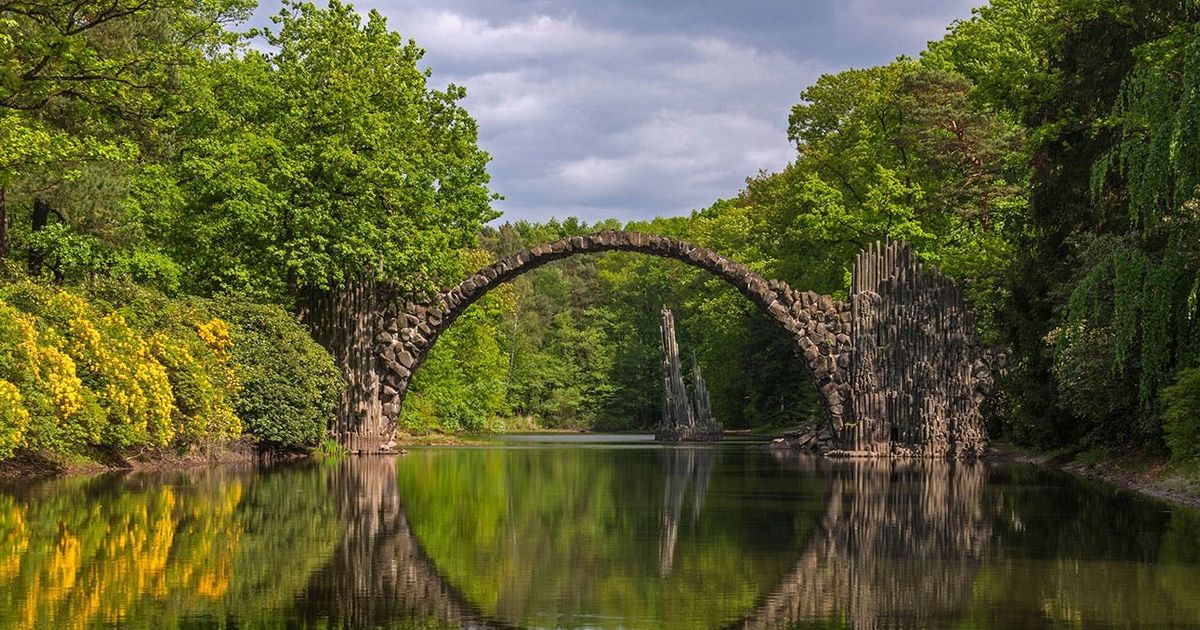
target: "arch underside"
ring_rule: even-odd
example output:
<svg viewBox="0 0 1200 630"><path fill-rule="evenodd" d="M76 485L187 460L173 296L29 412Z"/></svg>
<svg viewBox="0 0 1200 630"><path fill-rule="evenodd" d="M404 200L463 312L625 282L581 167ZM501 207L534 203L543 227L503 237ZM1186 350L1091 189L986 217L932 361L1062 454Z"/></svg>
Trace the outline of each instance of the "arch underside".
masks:
<svg viewBox="0 0 1200 630"><path fill-rule="evenodd" d="M593 235L570 237L511 255L486 267L454 287L425 302L404 301L398 314L388 320L378 338L380 359L383 369L382 412L394 419L399 413L411 379L440 335L472 304L493 288L547 263L581 254L615 251L635 252L675 260L709 272L733 286L790 335L796 348L808 363L822 400L826 423L831 427L841 426L849 394L850 304L811 292L797 292L782 281L766 279L744 265L710 250L677 239L626 231L605 231Z"/></svg>
<svg viewBox="0 0 1200 630"><path fill-rule="evenodd" d="M510 255L480 270L454 287L423 301L385 299L381 290L371 287L368 307L371 313L358 332L342 334L362 348L365 337L371 357L364 376L361 357L344 350L338 356L356 393L343 404L337 437L354 452L388 451L410 381L439 337L467 308L493 288L542 265L576 255L612 251L628 251L677 260L710 273L732 285L789 334L818 391L824 415L822 428L841 454L874 455L960 456L980 454L986 444L978 405L993 381L987 355L980 350L972 316L960 292L934 271L925 271L906 245L895 243L875 245L858 256L848 302L807 291L796 291L785 282L766 279L744 265L708 249L677 239L628 231L605 231L591 235L570 237Z"/></svg>

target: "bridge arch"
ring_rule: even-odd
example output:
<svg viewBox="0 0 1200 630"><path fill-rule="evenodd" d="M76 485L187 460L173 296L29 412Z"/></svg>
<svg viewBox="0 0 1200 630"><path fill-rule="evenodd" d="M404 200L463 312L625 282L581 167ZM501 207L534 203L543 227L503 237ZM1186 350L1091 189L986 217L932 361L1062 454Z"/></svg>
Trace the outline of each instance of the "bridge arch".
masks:
<svg viewBox="0 0 1200 630"><path fill-rule="evenodd" d="M595 234L569 237L512 254L478 271L455 286L422 302L408 300L401 303L398 311L383 316L376 339L381 370L380 413L393 428L412 379L439 337L467 308L496 287L545 264L576 255L611 251L635 252L675 260L706 271L732 285L789 334L808 363L830 424L840 427L849 393L850 335L850 305L826 295L795 291L783 281L765 279L744 265L711 250L678 239L629 231L606 230Z"/></svg>

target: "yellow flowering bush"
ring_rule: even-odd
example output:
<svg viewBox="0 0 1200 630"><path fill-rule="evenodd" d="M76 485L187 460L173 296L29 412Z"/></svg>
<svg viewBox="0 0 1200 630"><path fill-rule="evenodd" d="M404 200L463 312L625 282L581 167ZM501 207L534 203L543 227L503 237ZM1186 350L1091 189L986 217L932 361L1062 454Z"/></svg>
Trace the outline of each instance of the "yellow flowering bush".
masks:
<svg viewBox="0 0 1200 630"><path fill-rule="evenodd" d="M52 330L38 330L35 318L0 301L0 378L14 387L23 414L12 411L6 413L5 423L23 420L21 431L8 430L7 434L20 436L10 448L21 446L68 448L97 440L100 422L82 382L77 375L74 361L60 349L63 340Z"/></svg>
<svg viewBox="0 0 1200 630"><path fill-rule="evenodd" d="M9 313L14 328L26 338L17 353L30 364L21 387L23 392L45 392L49 413L34 412L36 429L31 431L28 446L67 450L86 443L119 447L144 444L167 445L174 434L171 420L173 397L166 370L153 355L149 345L118 313L100 314L79 295L27 282L6 288L10 303L25 313Z"/></svg>
<svg viewBox="0 0 1200 630"><path fill-rule="evenodd" d="M203 342L216 352L222 353L227 355L233 344L228 325L222 320L218 318L214 318L205 323L196 324L197 333Z"/></svg>
<svg viewBox="0 0 1200 630"><path fill-rule="evenodd" d="M71 453L89 445L119 448L146 446L206 447L239 438L246 429L260 443L284 447L315 444L323 435L341 389L341 377L329 355L314 342L294 317L278 307L187 297L175 299L127 282L101 278L78 288L63 289L27 280L0 281L0 459L8 458L19 447Z"/></svg>
<svg viewBox="0 0 1200 630"><path fill-rule="evenodd" d="M98 317L83 298L64 291L57 291L49 302L49 312L65 320L66 350L75 362L83 380L96 394L97 400L106 413L107 421L102 431L101 444L120 447L137 444L168 445L175 434L172 422L173 395L165 367L156 359L148 343L128 325L120 314L112 313Z"/></svg>
<svg viewBox="0 0 1200 630"><path fill-rule="evenodd" d="M25 430L29 422L29 413L23 406L18 388L13 384L4 380L0 380L0 458L5 458L11 456L15 448L23 443Z"/></svg>
<svg viewBox="0 0 1200 630"><path fill-rule="evenodd" d="M154 356L167 368L174 396L173 418L177 439L187 444L201 444L236 439L242 432L241 422L234 410L234 403L239 387L228 352L224 348L229 347L227 329L220 320L215 320L226 332L224 346L205 339L205 331L211 331L213 326L197 325L195 335L186 329L176 336L158 332L149 339Z"/></svg>

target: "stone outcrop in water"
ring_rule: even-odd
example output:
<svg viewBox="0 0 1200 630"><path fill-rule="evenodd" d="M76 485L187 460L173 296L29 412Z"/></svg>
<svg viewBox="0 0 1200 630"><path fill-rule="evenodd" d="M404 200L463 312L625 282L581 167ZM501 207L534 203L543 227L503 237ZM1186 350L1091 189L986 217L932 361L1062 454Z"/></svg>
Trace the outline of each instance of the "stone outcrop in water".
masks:
<svg viewBox="0 0 1200 630"><path fill-rule="evenodd" d="M691 441L715 441L721 439L721 425L713 419L707 388L693 354L692 366L695 383L695 396L690 396L684 381L678 345L676 340L673 313L665 305L662 310L663 368L664 391L663 416L655 435L656 440L668 442Z"/></svg>

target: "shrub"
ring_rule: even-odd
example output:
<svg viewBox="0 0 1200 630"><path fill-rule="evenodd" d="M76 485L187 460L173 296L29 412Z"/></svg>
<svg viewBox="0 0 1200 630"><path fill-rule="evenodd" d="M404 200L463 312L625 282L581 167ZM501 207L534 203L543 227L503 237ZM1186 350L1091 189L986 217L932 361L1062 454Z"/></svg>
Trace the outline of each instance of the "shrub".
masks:
<svg viewBox="0 0 1200 630"><path fill-rule="evenodd" d="M9 286L9 301L25 312L35 316L50 335L58 335L66 341L62 348L72 361L81 381L93 394L103 414L98 440L91 434L89 441L112 447L124 447L134 445L168 445L175 434L172 419L173 396L166 369L154 356L147 341L117 313L101 314L79 295L29 282Z"/></svg>
<svg viewBox="0 0 1200 630"><path fill-rule="evenodd" d="M306 330L295 318L280 307L256 304L238 300L214 300L212 307L215 313L229 324L233 359L242 389L236 404L237 413L248 431L262 444L272 447L316 446L327 433L327 427L336 409L343 387L342 377L331 356L309 336Z"/></svg>
<svg viewBox="0 0 1200 630"><path fill-rule="evenodd" d="M1127 378L1118 368L1115 337L1111 327L1095 327L1084 321L1071 326L1056 329L1046 338L1054 350L1053 373L1063 407L1082 421L1085 437L1092 441L1113 444L1127 444L1139 427L1137 379Z"/></svg>
<svg viewBox="0 0 1200 630"><path fill-rule="evenodd" d="M88 284L87 291L95 304L120 313L147 338L152 354L166 368L173 395L172 421L176 440L180 445L201 445L235 439L241 435L242 425L234 409L240 388L232 358L232 343L227 323L212 315L209 301L197 298L171 299L158 292L122 280L102 279Z"/></svg>
<svg viewBox="0 0 1200 630"><path fill-rule="evenodd" d="M12 455L15 448L21 445L24 440L24 433L29 422L29 414L22 404L20 393L17 387L8 381L0 380L0 459L6 458Z"/></svg>
<svg viewBox="0 0 1200 630"><path fill-rule="evenodd" d="M275 447L313 446L323 438L341 392L341 377L330 356L310 338L297 320L278 307L194 298L174 299L128 282L101 279L78 289L64 290L21 279L0 286L0 460L21 446L69 453L89 444L113 447L209 445L238 438L244 427L262 443Z"/></svg>
<svg viewBox="0 0 1200 630"><path fill-rule="evenodd" d="M13 389L6 389L0 443L8 446L0 450L0 457L9 456L12 448L23 446L67 450L99 440L104 417L93 396L85 387L76 373L75 362L62 350L63 340L52 328L39 331L35 318L0 301L0 378Z"/></svg>
<svg viewBox="0 0 1200 630"><path fill-rule="evenodd" d="M1166 441L1172 453L1173 458L1179 461L1200 461L1200 368L1194 368L1179 371L1173 384L1162 391L1164 429Z"/></svg>

